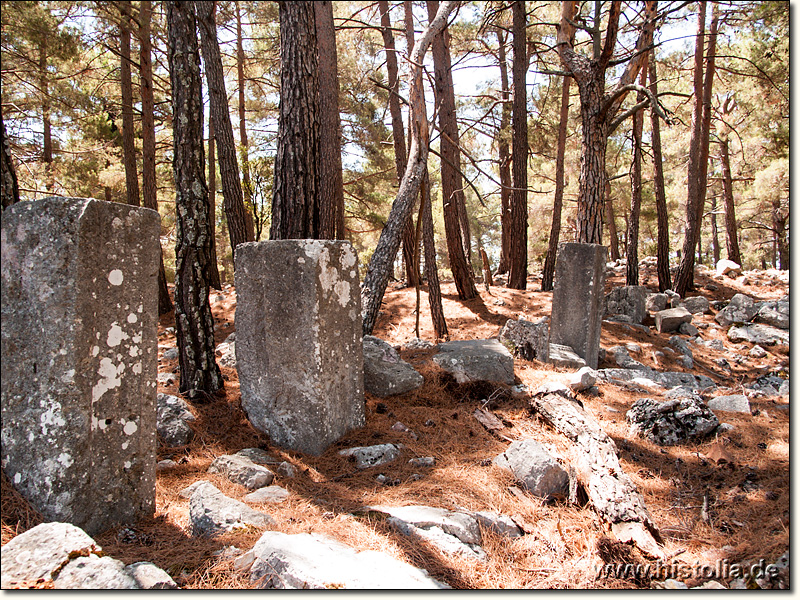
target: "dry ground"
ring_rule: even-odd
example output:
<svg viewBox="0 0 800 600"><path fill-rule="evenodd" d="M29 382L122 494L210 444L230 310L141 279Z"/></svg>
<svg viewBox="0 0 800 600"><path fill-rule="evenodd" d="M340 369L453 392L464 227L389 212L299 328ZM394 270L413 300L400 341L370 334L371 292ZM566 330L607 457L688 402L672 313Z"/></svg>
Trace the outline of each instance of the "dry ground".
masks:
<svg viewBox="0 0 800 600"><path fill-rule="evenodd" d="M236 370L223 368L226 392L213 403L194 406L196 436L186 448L159 448L159 459L172 458L179 466L158 474L156 518L136 524L137 541L118 542L116 529L96 537L107 553L128 563L146 559L167 570L181 586L189 588L252 588L247 576L232 569L233 555L222 553L229 545L247 551L261 534L254 530L200 540L188 536L188 501L177 492L199 479L210 480L227 495L240 500L248 490L206 470L216 456L257 445L297 466L297 477L275 479L292 494L285 503L257 506L274 517L279 531L324 533L360 549L380 550L428 570L432 576L457 588L649 588L650 581L597 578L597 565L607 560L642 560L632 549L609 542L604 525L589 506L547 503L519 491L510 477L489 463L512 440L533 436L557 455L568 455L568 441L530 412L525 398L514 398L506 389L483 385L458 385L431 363L432 351L400 351L426 378L422 389L383 400L367 394L367 426L343 438L320 457L282 451L250 427L242 410ZM736 429L701 443L664 448L629 434L624 414L639 395L613 385L601 385L598 392L581 394L580 400L618 444L622 466L636 484L664 538L671 562L682 565L709 564L726 557L731 562L775 561L789 547L789 414L770 399L752 400L753 416L725 413L720 419ZM528 531L526 536L509 542L485 531L486 564L450 557L432 548L412 541L358 512L366 504L416 504L491 511L512 515ZM445 312L452 339L476 339L496 336L507 319L522 317L532 320L550 313L551 294L537 291L541 283L531 277L527 292L494 287L473 301L459 302L452 283L443 286ZM712 361L724 354L694 346L695 373L707 375L736 394L762 374L789 369L789 347L769 347L766 359L748 358L749 344L735 344L733 349L747 359L726 372ZM414 338L415 290L390 288L375 334L398 346ZM336 453L344 447L400 441L406 447L400 460L361 472ZM603 323L601 345L605 348L632 340L644 349L636 359L653 367L653 351L666 347L669 335L636 331L624 325ZM722 282L700 275L698 292L710 299L728 299L739 290L760 299L776 299L788 292L788 285L744 285L729 278ZM3 543L38 522L38 518L2 477ZM567 380L568 371L534 361L515 360L517 380L532 389L547 379ZM234 330L235 294L233 288L212 295L218 343ZM507 426L499 435L491 434L471 416L477 407L489 407ZM175 344L167 314L159 326L159 354ZM422 290L421 338L433 339L426 295ZM435 456L436 466L414 470L406 461L415 456ZM411 429L419 439L390 429L398 420ZM722 447L730 460L718 465L712 458ZM382 472L398 485L382 485L374 479ZM704 496L708 496L709 520L700 518ZM160 372L176 369L176 362L160 361ZM685 370L676 363L662 363L661 370ZM611 277L607 288L625 284L619 277ZM655 276L645 270L643 281L655 285ZM705 340L724 333L702 330ZM159 391L177 394L176 386L159 387ZM712 315L702 315L698 320L712 323Z"/></svg>

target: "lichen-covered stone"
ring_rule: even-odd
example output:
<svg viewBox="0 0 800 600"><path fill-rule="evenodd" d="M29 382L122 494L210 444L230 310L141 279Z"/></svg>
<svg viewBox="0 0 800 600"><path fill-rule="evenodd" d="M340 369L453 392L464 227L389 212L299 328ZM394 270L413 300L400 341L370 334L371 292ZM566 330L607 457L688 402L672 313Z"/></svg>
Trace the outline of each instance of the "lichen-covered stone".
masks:
<svg viewBox="0 0 800 600"><path fill-rule="evenodd" d="M405 393L417 389L423 385L424 379L410 364L401 359L397 351L385 341L373 336L365 336L363 341L364 369L364 380L365 390L374 395L381 397Z"/></svg>
<svg viewBox="0 0 800 600"><path fill-rule="evenodd" d="M123 204L73 198L49 198L16 204L2 212L2 463L5 472L22 495L49 520L71 522L92 533L154 514L155 504L157 329L157 313L160 222L158 212Z"/></svg>
<svg viewBox="0 0 800 600"><path fill-rule="evenodd" d="M512 443L506 450L495 458L493 463L502 468L511 471L518 480L533 494L546 499L562 499L567 496L569 485L569 477L567 473L554 457L539 443L531 439L523 439Z"/></svg>
<svg viewBox="0 0 800 600"><path fill-rule="evenodd" d="M440 367L453 375L458 383L464 383L482 381L497 382L509 385L514 384L514 365L513 358L508 350L498 340L467 340L447 342L439 344L439 353L433 357L434 362Z"/></svg>
<svg viewBox="0 0 800 600"><path fill-rule="evenodd" d="M609 316L614 315L623 315L629 317L632 323L642 323L647 313L645 304L647 295L647 289L643 286L624 286L613 289L604 299L604 313Z"/></svg>
<svg viewBox="0 0 800 600"><path fill-rule="evenodd" d="M735 323L745 323L750 321L754 318L758 311L752 298L744 294L737 293L733 296L726 307L718 312L715 316L715 321L724 327L728 326Z"/></svg>
<svg viewBox="0 0 800 600"><path fill-rule="evenodd" d="M547 363L549 354L549 320L546 316L535 322L531 322L521 318L508 320L501 331L499 338L501 342L508 343L513 347L515 355L527 360L536 360Z"/></svg>
<svg viewBox="0 0 800 600"><path fill-rule="evenodd" d="M190 522L193 536L210 536L245 528L249 526L253 527L266 528L275 522L269 515L256 511L245 504L226 496L214 486L206 481L195 487L190 500Z"/></svg>
<svg viewBox="0 0 800 600"><path fill-rule="evenodd" d="M719 420L696 393L660 402L650 398L641 398L635 402L626 414L627 419L631 424L632 430L639 433L659 445L668 446L701 439L711 433L719 424Z"/></svg>
<svg viewBox="0 0 800 600"><path fill-rule="evenodd" d="M310 240L278 240L237 246L235 279L237 296L235 351L244 411L255 428L268 434L274 444L288 449L319 455L331 444L350 431L363 426L365 417L362 335L357 255L349 242Z"/></svg>
<svg viewBox="0 0 800 600"><path fill-rule="evenodd" d="M182 446L188 444L194 433L188 423L195 420L195 416L190 410L188 405L182 398L172 395L159 393L157 397L157 430L159 438L168 446Z"/></svg>
<svg viewBox="0 0 800 600"><path fill-rule="evenodd" d="M214 460L208 470L209 473L220 473L225 475L230 481L243 485L249 490L253 490L267 486L274 480L274 473L264 466L255 463L245 456L237 454L235 455L221 455Z"/></svg>
<svg viewBox="0 0 800 600"><path fill-rule="evenodd" d="M351 458L355 461L356 467L360 469L364 469L385 464L394 460L400 455L401 448L397 445L393 444L382 444L366 447L355 447L339 451L339 455L344 457Z"/></svg>

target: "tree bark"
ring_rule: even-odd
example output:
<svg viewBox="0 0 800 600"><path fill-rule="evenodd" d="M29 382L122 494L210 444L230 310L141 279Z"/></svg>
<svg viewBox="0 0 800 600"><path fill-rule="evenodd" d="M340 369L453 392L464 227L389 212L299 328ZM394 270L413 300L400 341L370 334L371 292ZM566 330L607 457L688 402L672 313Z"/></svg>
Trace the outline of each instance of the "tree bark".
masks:
<svg viewBox="0 0 800 600"><path fill-rule="evenodd" d="M255 217L252 197L253 193L251 180L249 159L248 140L246 122L245 85L244 68L245 56L243 48L243 37L240 0L234 0L236 27L236 41L237 87L240 149L239 149L242 174L242 188L244 204L248 213L253 213L253 218ZM254 231L254 240L259 241L256 237Z"/></svg>
<svg viewBox="0 0 800 600"><path fill-rule="evenodd" d="M738 230L735 213L735 209L733 191L733 185L729 151L729 136L724 133L720 140L720 160L722 168L723 184L723 193L725 212L725 223L727 242L727 253L728 259L742 266L742 262L738 239Z"/></svg>
<svg viewBox="0 0 800 600"><path fill-rule="evenodd" d="M720 259L720 250L718 230L716 210L717 208L717 197L714 193L711 198L711 207L710 216L712 231L712 243L713 263L715 266Z"/></svg>
<svg viewBox="0 0 800 600"><path fill-rule="evenodd" d="M168 54L172 92L173 128L173 166L176 194L176 263L175 316L180 368L180 391L194 401L206 400L225 385L215 360L214 329L213 315L209 303L209 286L206 276L210 259L210 236L208 194L204 171L202 90L194 8L194 3L170 1L166 2L168 34Z"/></svg>
<svg viewBox="0 0 800 600"><path fill-rule="evenodd" d="M687 191L686 224L682 258L675 279L675 291L682 296L694 288L695 251L700 241L706 191L711 111L711 101L719 12L718 3L713 2L713 16L709 34L705 73L703 74L704 37L706 8L705 3L701 2L698 20L694 72L694 85L695 103L693 111L692 138L690 144Z"/></svg>
<svg viewBox="0 0 800 600"><path fill-rule="evenodd" d="M459 299L467 300L478 296L471 264L471 248L469 226L466 210L463 180L459 169L461 162L458 131L450 54L449 34L446 27L435 36L432 45L432 53L434 61L434 84L435 102L438 108L438 128L440 133L441 175L443 210L449 262ZM433 20L439 5L438 0L428 0L427 5L429 20Z"/></svg>
<svg viewBox="0 0 800 600"><path fill-rule="evenodd" d="M428 286L428 297L434 331L437 339L447 339L449 335L443 308L436 253L432 212L432 204L428 171L426 166L423 176L420 193L421 202L424 202L423 221L423 238L425 265L425 274Z"/></svg>
<svg viewBox="0 0 800 600"><path fill-rule="evenodd" d="M611 191L611 184L606 172L605 175L605 218L609 236L609 248L611 260L615 261L620 259L620 252L619 247L620 243L616 224L616 220Z"/></svg>
<svg viewBox="0 0 800 600"><path fill-rule="evenodd" d="M513 60L512 68L513 90L512 121L512 166L513 188L511 200L510 223L510 243L509 254L510 258L508 284L509 288L524 290L527 286L527 168L528 146L526 76L528 65L526 33L526 12L524 0L515 0L512 4Z"/></svg>
<svg viewBox="0 0 800 600"><path fill-rule="evenodd" d="M569 95L571 79L563 76L562 83L560 117L557 144L555 175L555 189L552 220L548 248L543 269L542 280L542 291L552 291L554 286L554 274L556 258L560 234L564 187L564 164L569 108Z"/></svg>
<svg viewBox="0 0 800 600"><path fill-rule="evenodd" d="M659 291L662 292L671 288L671 276L669 266L669 230L663 167L659 117L655 109L651 107L651 122L654 177L654 186L657 214L657 270ZM650 50L649 69L650 90L654 98L658 98L657 71L655 60L655 50Z"/></svg>
<svg viewBox="0 0 800 600"><path fill-rule="evenodd" d="M639 110L633 115L632 136L633 156L631 174L631 207L627 233L626 264L626 285L631 286L639 285L638 252L639 225L642 199L642 135L644 119L644 110ZM641 69L639 83L643 88L647 82L647 58ZM643 102L646 96L640 91L637 95L637 104Z"/></svg>
<svg viewBox="0 0 800 600"><path fill-rule="evenodd" d="M216 235L216 162L215 139L215 133L213 125L213 119L209 119L208 160L208 180L210 225L211 237L210 241L211 245L210 249L211 257L208 277L210 286L216 289L220 290L222 286L218 266Z"/></svg>
<svg viewBox="0 0 800 600"><path fill-rule="evenodd" d="M319 232L318 177L317 172L319 157L319 111L317 90L319 86L316 33L313 3L289 1L279 3L280 29L281 81L278 146L275 160L270 239L317 239Z"/></svg>
<svg viewBox="0 0 800 600"><path fill-rule="evenodd" d="M53 153L51 123L51 109L49 91L48 73L47 69L48 65L48 49L46 37L40 41L39 50L39 85L42 96L42 112L43 134L42 160L45 167L45 183L47 192L52 192L55 186L53 166Z"/></svg>
<svg viewBox="0 0 800 600"><path fill-rule="evenodd" d="M370 335L375 324L391 270L393 261L399 248L402 231L412 208L427 166L429 135L422 82L422 66L425 54L434 36L446 26L448 16L456 6L457 2L446 1L442 3L436 16L429 24L414 47L411 54L412 73L409 99L412 118L411 139L408 164L388 219L369 264L361 289L363 322L363 334Z"/></svg>
<svg viewBox="0 0 800 600"><path fill-rule="evenodd" d="M320 127L318 185L318 202L320 209L320 225L319 238L324 239L344 239L344 203L341 146L341 128L339 106L339 86L336 44L332 3L328 0L314 2L318 53L319 77L319 117Z"/></svg>
<svg viewBox="0 0 800 600"><path fill-rule="evenodd" d="M509 141L511 121L511 94L509 85L506 49L506 32L499 27L497 31L498 45L498 59L500 71L501 95L502 104L501 109L501 120L497 138L498 142L498 156L500 183L501 205L501 255L496 274L504 274L508 272L510 263L511 207L512 182L511 171L511 154L509 146Z"/></svg>
<svg viewBox="0 0 800 600"><path fill-rule="evenodd" d="M790 267L790 250L789 246L787 222L789 217L788 212L782 205L780 198L772 201L772 214L774 237L774 243L776 251L777 265L779 269L788 271Z"/></svg>
<svg viewBox="0 0 800 600"><path fill-rule="evenodd" d="M214 127L223 197L223 204L227 217L232 253L239 244L254 241L252 222L248 223L247 215L244 204L236 153L236 146L233 135L225 85L221 55L217 36L215 18L215 4L213 0L197 1L195 3L209 96L211 117Z"/></svg>
<svg viewBox="0 0 800 600"><path fill-rule="evenodd" d="M121 66L120 72L121 78L122 137L123 143L123 160L126 178L126 196L128 205L140 206L140 196L135 144L133 101L133 94L131 72L131 0L124 0L119 3L120 19L120 44Z"/></svg>
<svg viewBox="0 0 800 600"><path fill-rule="evenodd" d="M0 159L0 182L2 186L0 194L2 201L2 210L20 201L18 183L10 148L10 141L7 134L2 114L2 107L0 104L0 149L2 153Z"/></svg>
<svg viewBox="0 0 800 600"><path fill-rule="evenodd" d="M142 105L142 203L144 207L158 211L156 167L156 143L154 117L154 102L151 52L152 48L151 35L152 4L151 0L142 0L140 4L139 25L140 57L139 77L140 81L140 93ZM158 279L159 297L159 316L171 312L174 308L167 284L162 249L160 259Z"/></svg>

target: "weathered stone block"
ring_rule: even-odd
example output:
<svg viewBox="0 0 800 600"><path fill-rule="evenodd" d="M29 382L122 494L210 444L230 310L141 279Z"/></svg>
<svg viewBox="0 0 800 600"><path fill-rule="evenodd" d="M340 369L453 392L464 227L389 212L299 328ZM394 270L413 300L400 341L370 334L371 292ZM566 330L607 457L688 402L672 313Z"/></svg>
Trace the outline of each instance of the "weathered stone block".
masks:
<svg viewBox="0 0 800 600"><path fill-rule="evenodd" d="M530 322L521 318L516 320L512 319L508 320L501 331L499 338L501 342L511 344L514 349L514 354L526 360L538 360L542 362L547 362L549 354L549 320L546 316L535 322Z"/></svg>
<svg viewBox="0 0 800 600"><path fill-rule="evenodd" d="M2 213L2 466L18 491L49 520L71 522L92 534L119 523L129 523L153 514L155 506L157 333L157 313L160 219L156 211L90 199L51 198L15 204Z"/></svg>
<svg viewBox="0 0 800 600"><path fill-rule="evenodd" d="M505 451L494 459L492 463L505 470L510 470L526 489L535 495L547 499L565 498L568 492L569 478L567 473L558 462L541 444L531 439L523 439L512 443Z"/></svg>
<svg viewBox="0 0 800 600"><path fill-rule="evenodd" d="M362 331L357 256L349 242L308 240L279 240L237 246L235 280L237 298L235 351L242 396L242 405L254 427L268 434L277 446L319 455L331 444L350 431L363 426L365 419Z"/></svg>
<svg viewBox="0 0 800 600"><path fill-rule="evenodd" d="M616 315L623 315L630 318L632 323L641 324L647 314L645 306L648 290L643 286L624 286L615 289L605 296L604 301L604 313L609 316Z"/></svg>
<svg viewBox="0 0 800 600"><path fill-rule="evenodd" d="M556 262L550 333L550 344L567 345L592 368L597 368L603 308L602 304L604 295L606 247L595 244L561 243Z"/></svg>
<svg viewBox="0 0 800 600"><path fill-rule="evenodd" d="M399 353L385 341L373 336L365 336L363 349L364 361L364 383L366 391L376 396L383 397L404 393L420 388L424 383L424 378L408 363L400 358Z"/></svg>
<svg viewBox="0 0 800 600"><path fill-rule="evenodd" d="M660 311L655 314L656 329L660 333L677 331L682 323L690 323L692 320L692 314L683 307L678 307Z"/></svg>
<svg viewBox="0 0 800 600"><path fill-rule="evenodd" d="M509 385L514 384L514 365L513 358L505 346L495 339L487 340L464 340L447 342L439 344L439 353L434 356L433 360L438 366L452 374L458 383L466 383L480 381L498 382Z"/></svg>

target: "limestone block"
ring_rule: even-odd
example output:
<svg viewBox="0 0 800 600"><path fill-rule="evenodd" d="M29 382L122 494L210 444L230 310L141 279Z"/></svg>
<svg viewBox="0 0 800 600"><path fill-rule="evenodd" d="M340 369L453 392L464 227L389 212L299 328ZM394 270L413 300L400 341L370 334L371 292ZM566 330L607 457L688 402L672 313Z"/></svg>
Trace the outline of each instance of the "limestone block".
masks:
<svg viewBox="0 0 800 600"><path fill-rule="evenodd" d="M605 269L607 250L605 246L594 244L562 243L559 247L556 263L550 332L550 344L567 345L592 368L597 368L603 308Z"/></svg>
<svg viewBox="0 0 800 600"><path fill-rule="evenodd" d="M74 523L91 534L153 514L155 506L157 333L157 314L160 221L157 211L90 199L52 197L13 205L2 213L2 462L5 472L23 496L49 520Z"/></svg>
<svg viewBox="0 0 800 600"><path fill-rule="evenodd" d="M397 351L385 341L373 336L365 336L363 349L364 357L364 383L366 391L374 395L381 397L405 393L417 389L423 385L424 379L410 364L401 359Z"/></svg>
<svg viewBox="0 0 800 600"><path fill-rule="evenodd" d="M611 291L604 299L604 313L607 315L624 315L630 318L632 323L641 324L647 314L645 305L647 294L647 289L643 286L622 286Z"/></svg>
<svg viewBox="0 0 800 600"><path fill-rule="evenodd" d="M365 419L362 331L357 256L349 241L281 240L240 245L237 249L235 279L237 298L235 351L244 411L255 428L268 434L274 444L288 449L319 455L331 444L350 431L363 426Z"/></svg>
<svg viewBox="0 0 800 600"><path fill-rule="evenodd" d="M549 354L549 320L546 316L534 323L520 318L516 320L510 318L504 326L499 337L500 341L510 343L514 349L514 354L526 360L531 360L535 359L541 362L547 362Z"/></svg>
<svg viewBox="0 0 800 600"><path fill-rule="evenodd" d="M690 323L692 319L692 313L682 307L676 307L657 312L655 315L656 328L659 333L677 331L682 323Z"/></svg>
<svg viewBox="0 0 800 600"><path fill-rule="evenodd" d="M464 340L447 342L439 344L439 353L433 357L434 362L440 367L453 375L458 383L464 383L480 381L498 382L509 385L514 384L514 365L513 358L505 346L495 339L487 340Z"/></svg>
<svg viewBox="0 0 800 600"><path fill-rule="evenodd" d="M541 444L531 439L523 439L512 443L505 451L494 459L493 463L502 468L511 471L530 492L545 499L560 498L566 497L569 485L569 477L567 473L556 460Z"/></svg>

